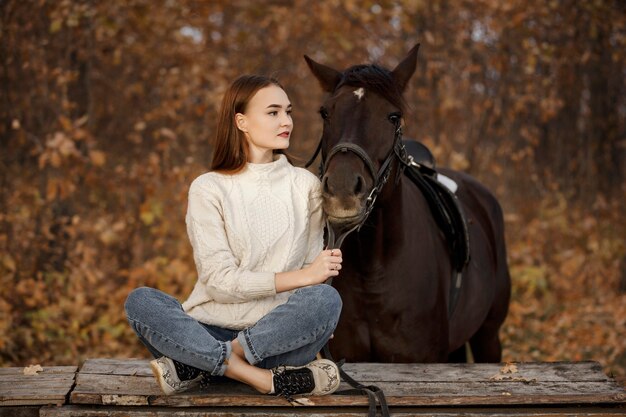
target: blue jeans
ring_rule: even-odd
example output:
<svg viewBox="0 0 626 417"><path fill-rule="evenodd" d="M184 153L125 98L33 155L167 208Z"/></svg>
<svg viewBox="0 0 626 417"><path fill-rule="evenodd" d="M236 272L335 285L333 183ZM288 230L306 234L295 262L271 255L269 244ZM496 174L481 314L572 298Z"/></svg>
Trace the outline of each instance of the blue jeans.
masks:
<svg viewBox="0 0 626 417"><path fill-rule="evenodd" d="M166 356L179 362L207 371L212 375L222 376L226 368L225 360L231 356L231 341L237 339L244 351L246 359L250 364L269 369L280 365L301 366L312 361L331 336L337 326L342 306L341 298L335 289L329 285L321 284L297 289L289 298L287 302L277 307L252 326L241 331L213 326L199 322L184 312L181 305L175 298L156 289L145 287L137 288L130 293L125 304L126 315L132 328L154 357Z"/></svg>

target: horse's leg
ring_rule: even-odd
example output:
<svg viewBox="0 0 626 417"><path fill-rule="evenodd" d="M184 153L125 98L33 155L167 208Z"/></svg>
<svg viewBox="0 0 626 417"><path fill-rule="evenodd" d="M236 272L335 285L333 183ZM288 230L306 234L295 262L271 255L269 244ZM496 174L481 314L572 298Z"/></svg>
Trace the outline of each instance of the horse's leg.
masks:
<svg viewBox="0 0 626 417"><path fill-rule="evenodd" d="M488 214L484 222L486 231L493 250L493 258L496 267L494 280L491 285L494 285L493 301L487 316L478 330L470 339L470 345L474 361L478 363L489 362L493 363L500 362L502 358L502 349L499 336L499 330L507 315L510 297L511 288L509 272L507 262L503 215L501 207L493 195L479 184L474 189L481 192L475 196L479 205L484 212Z"/></svg>
<svg viewBox="0 0 626 417"><path fill-rule="evenodd" d="M470 341L470 343L475 360L476 363L497 363L501 361L502 354L501 353L501 343L497 332L484 332L482 328L474 335Z"/></svg>
<svg viewBox="0 0 626 417"><path fill-rule="evenodd" d="M500 289L496 291L493 304L488 314L483 323L476 333L470 339L470 346L475 363L497 363L501 361L502 357L502 349L499 335L499 331L507 315L509 302L510 292L508 270L504 270L501 275L502 276L497 283Z"/></svg>
<svg viewBox="0 0 626 417"><path fill-rule="evenodd" d="M467 353L466 344L463 344L461 347L451 352L448 356L448 363L466 363L467 361Z"/></svg>
<svg viewBox="0 0 626 417"><path fill-rule="evenodd" d="M496 363L501 361L502 351L499 335L499 331L502 321L500 320L490 320L488 317L479 330L471 337L470 342L473 358L476 363Z"/></svg>
<svg viewBox="0 0 626 417"><path fill-rule="evenodd" d="M508 311L509 298L508 277L508 271L506 271L506 279L503 284L504 290L500 291L496 291L495 299L488 314L483 323L476 333L469 340L474 362L478 363L496 363L501 361L502 355L502 349L499 334L499 330L505 319Z"/></svg>

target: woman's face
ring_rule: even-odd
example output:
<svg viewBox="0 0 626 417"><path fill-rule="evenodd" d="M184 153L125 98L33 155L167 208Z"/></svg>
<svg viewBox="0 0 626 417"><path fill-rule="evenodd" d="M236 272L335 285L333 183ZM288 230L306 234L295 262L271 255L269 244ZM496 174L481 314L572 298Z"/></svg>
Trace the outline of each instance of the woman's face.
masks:
<svg viewBox="0 0 626 417"><path fill-rule="evenodd" d="M272 150L285 149L289 146L289 141L293 126L291 115L291 104L284 90L276 85L270 85L259 90L248 103L245 113L236 113L236 125L246 136L250 149L250 162L257 163L270 162L272 158Z"/></svg>

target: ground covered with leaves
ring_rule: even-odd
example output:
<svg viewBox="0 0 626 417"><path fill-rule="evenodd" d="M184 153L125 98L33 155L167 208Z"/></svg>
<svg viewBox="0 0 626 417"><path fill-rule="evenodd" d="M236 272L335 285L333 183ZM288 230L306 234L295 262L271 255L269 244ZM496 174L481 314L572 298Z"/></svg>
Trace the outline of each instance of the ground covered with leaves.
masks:
<svg viewBox="0 0 626 417"><path fill-rule="evenodd" d="M590 208L570 207L564 197L558 195L545 200L531 219L512 214L508 216L509 263L513 282L512 297L509 314L502 331L504 343L504 360L509 361L565 361L596 360L602 364L607 374L626 378L626 275L624 257L625 234L624 219L617 205L598 199Z"/></svg>

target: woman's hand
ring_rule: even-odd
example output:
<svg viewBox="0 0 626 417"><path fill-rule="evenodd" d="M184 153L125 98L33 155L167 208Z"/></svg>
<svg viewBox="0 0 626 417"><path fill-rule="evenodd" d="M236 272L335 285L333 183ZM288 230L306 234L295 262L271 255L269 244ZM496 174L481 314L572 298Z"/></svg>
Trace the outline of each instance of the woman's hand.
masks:
<svg viewBox="0 0 626 417"><path fill-rule="evenodd" d="M329 278L338 276L342 266L342 254L340 249L333 249L331 250L323 250L311 264L301 270L277 273L275 275L275 282L276 292L278 293L294 289L323 283Z"/></svg>
<svg viewBox="0 0 626 417"><path fill-rule="evenodd" d="M312 281L312 285L323 283L329 278L338 276L342 266L342 254L340 249L333 249L331 250L323 250L309 266L305 270Z"/></svg>

